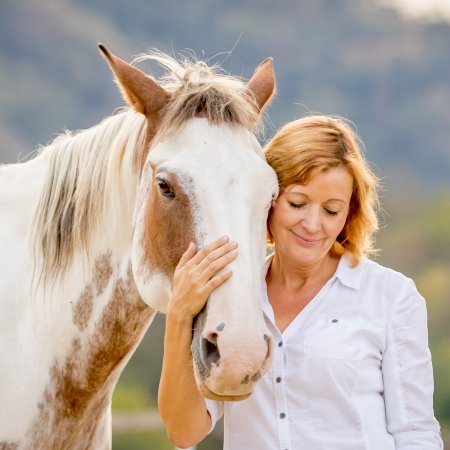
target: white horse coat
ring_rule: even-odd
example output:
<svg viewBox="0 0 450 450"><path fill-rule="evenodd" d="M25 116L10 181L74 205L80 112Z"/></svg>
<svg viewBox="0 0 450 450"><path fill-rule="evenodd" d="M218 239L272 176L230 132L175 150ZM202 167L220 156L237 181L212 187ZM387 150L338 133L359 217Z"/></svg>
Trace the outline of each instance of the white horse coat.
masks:
<svg viewBox="0 0 450 450"><path fill-rule="evenodd" d="M131 108L107 119L93 128L58 138L29 162L0 167L0 450L45 449L111 449L111 397L120 374L158 310L164 311L169 297L172 274L181 255L191 240L199 248L224 234L240 243L239 257L232 263L233 277L212 294L194 339L193 352L202 368L195 367L200 388L215 398L240 399L250 395L254 382L241 382L264 372L271 360L271 339L263 321L260 302L261 271L265 254L265 223L270 202L277 194L277 181L273 170L267 165L251 128L275 89L271 61L263 62L247 85L215 72L202 63L182 65L160 54L154 57L173 73L172 80L160 84L101 47ZM226 325L212 343L220 356L220 363L205 356L201 341L210 339L209 331L222 323Z"/></svg>

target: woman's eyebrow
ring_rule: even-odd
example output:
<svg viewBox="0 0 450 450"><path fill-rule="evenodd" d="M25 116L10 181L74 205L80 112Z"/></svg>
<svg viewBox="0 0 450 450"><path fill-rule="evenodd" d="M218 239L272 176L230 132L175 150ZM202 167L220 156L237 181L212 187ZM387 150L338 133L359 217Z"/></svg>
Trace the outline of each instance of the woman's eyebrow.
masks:
<svg viewBox="0 0 450 450"><path fill-rule="evenodd" d="M285 192L285 194L290 195L295 195L303 197L309 199L309 197L307 194L300 192L292 191L288 191L290 192ZM347 202L346 200L339 198L330 198L325 201L325 203L330 202L338 202L346 204Z"/></svg>

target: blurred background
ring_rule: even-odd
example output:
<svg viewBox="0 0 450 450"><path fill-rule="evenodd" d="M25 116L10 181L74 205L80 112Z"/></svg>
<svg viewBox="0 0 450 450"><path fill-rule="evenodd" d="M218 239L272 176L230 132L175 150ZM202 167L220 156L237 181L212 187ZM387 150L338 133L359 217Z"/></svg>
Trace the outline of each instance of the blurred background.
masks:
<svg viewBox="0 0 450 450"><path fill-rule="evenodd" d="M282 123L312 112L341 115L353 122L365 144L367 157L382 180L383 225L376 243L381 250L378 261L412 277L427 300L429 315L429 334L435 374L435 412L443 428L444 438L450 443L450 253L450 0L412 0L231 0L225 1L187 0L183 2L146 0L0 0L0 163L15 162L25 157L39 145L45 145L64 129L88 128L124 105L107 66L99 54L95 44L102 42L128 62L152 46L175 56L187 48L199 57L219 64L229 73L249 78L258 64L268 56L273 56L279 92L266 113L266 140ZM156 410L156 397L161 361L164 318L159 315L122 375L114 397L113 450L163 450L173 448L167 440ZM221 427L197 447L204 450L221 450ZM157 67L139 67L158 76Z"/></svg>

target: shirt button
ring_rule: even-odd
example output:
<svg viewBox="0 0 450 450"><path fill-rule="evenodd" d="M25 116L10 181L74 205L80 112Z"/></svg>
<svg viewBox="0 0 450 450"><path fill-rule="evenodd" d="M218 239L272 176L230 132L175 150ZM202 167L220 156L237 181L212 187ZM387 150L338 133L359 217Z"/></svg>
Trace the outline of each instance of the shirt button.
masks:
<svg viewBox="0 0 450 450"><path fill-rule="evenodd" d="M281 340L278 344L279 347L282 347L283 343Z"/></svg>
<svg viewBox="0 0 450 450"><path fill-rule="evenodd" d="M276 380L277 383L280 383L281 381L281 377L277 377Z"/></svg>
<svg viewBox="0 0 450 450"><path fill-rule="evenodd" d="M286 416L286 414L284 413L280 413L279 417L282 419L284 419Z"/></svg>
<svg viewBox="0 0 450 450"><path fill-rule="evenodd" d="M332 322L333 323L337 323L338 321L338 319L332 319L331 323Z"/></svg>

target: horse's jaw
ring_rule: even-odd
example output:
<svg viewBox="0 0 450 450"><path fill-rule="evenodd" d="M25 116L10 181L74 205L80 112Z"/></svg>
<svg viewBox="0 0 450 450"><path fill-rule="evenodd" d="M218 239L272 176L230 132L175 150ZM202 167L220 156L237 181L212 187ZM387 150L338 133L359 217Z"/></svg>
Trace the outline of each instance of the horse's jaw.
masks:
<svg viewBox="0 0 450 450"><path fill-rule="evenodd" d="M140 216L136 221L134 233L132 238L131 259L131 263L133 278L140 296L147 305L159 312L166 313L170 297L172 281L167 270L161 270L155 263L153 266L149 263L148 258L143 240L144 232L146 224L142 217L146 207L141 207Z"/></svg>
<svg viewBox="0 0 450 450"><path fill-rule="evenodd" d="M165 274L158 272L150 273L144 269L133 269L133 276L138 291L143 301L153 309L162 313L166 313L170 298L171 288L171 281Z"/></svg>

